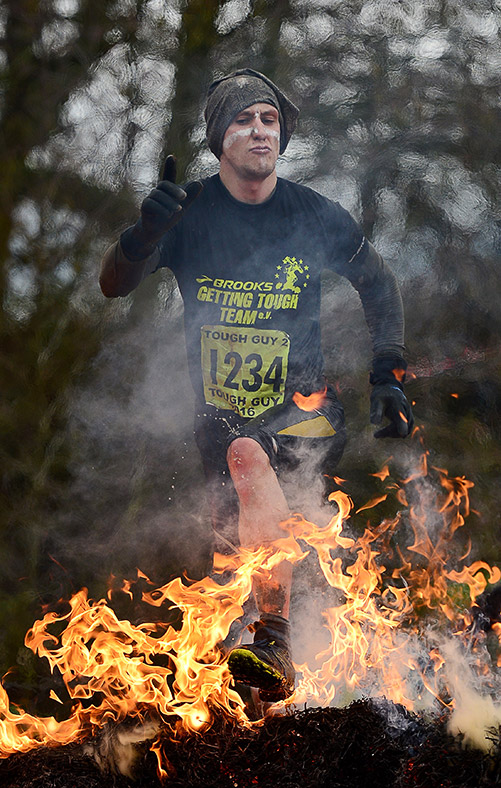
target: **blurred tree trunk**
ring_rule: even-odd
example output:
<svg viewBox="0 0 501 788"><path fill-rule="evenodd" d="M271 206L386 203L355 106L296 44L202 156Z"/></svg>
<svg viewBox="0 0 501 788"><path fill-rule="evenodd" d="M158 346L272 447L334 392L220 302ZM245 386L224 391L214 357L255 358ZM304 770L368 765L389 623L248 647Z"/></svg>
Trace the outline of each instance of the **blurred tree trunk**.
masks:
<svg viewBox="0 0 501 788"><path fill-rule="evenodd" d="M177 47L171 55L175 70L175 89L170 104L171 117L165 133L165 138L158 170L159 177L166 155L173 154L177 158L177 182L184 182L187 169L198 149L198 144L192 139L203 104L204 90L208 83L208 55L220 39L215 24L220 5L220 0L188 0L184 5ZM153 309L159 286L159 277L151 277L134 293L129 320L135 322L140 320Z"/></svg>
<svg viewBox="0 0 501 788"><path fill-rule="evenodd" d="M176 69L176 88L171 104L172 117L166 134L163 159L170 153L174 153L177 159L179 180L183 182L187 168L193 159L197 147L192 138L195 124L200 120L206 89L210 80L208 61L209 54L222 38L216 29L216 20L221 4L220 0L188 0L185 5L179 39L179 45L173 59Z"/></svg>
<svg viewBox="0 0 501 788"><path fill-rule="evenodd" d="M120 29L124 40L135 33L135 13L121 17L114 2L93 3L83 0L74 16L66 20L50 4L23 0L4 0L2 10L5 15L5 32L0 44L4 52L0 130L0 255L1 259L0 358L0 433L2 437L0 452L0 558L3 567L0 585L0 629L8 639L0 643L0 661L6 668L13 658L9 643L9 627L22 627L34 614L31 605L12 616L18 594L33 603L38 594L37 577L40 548L51 528L51 519L70 476L69 461L71 450L66 432L67 402L73 385L98 350L100 339L96 312L91 314L79 295L98 234L99 221L106 225L106 206L110 204L110 192L53 163L36 164L32 152L43 148L60 129L61 108L75 89L87 83L93 64L113 47L107 40L112 29ZM66 229L64 218L77 217L77 229L65 240ZM62 222L59 238L54 220ZM59 39L61 34L68 34L64 46Z"/></svg>
<svg viewBox="0 0 501 788"><path fill-rule="evenodd" d="M283 21L293 17L293 11L289 0L257 0L252 5L252 16L266 20L266 32L262 46L261 57L261 66L257 68L282 86L289 72L288 54L280 45L280 32Z"/></svg>

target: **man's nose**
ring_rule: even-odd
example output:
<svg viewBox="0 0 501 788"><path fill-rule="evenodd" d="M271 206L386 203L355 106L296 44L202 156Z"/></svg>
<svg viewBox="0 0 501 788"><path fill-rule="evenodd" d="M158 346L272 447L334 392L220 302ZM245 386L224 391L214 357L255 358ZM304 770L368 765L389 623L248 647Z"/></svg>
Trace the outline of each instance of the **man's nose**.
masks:
<svg viewBox="0 0 501 788"><path fill-rule="evenodd" d="M259 117L255 117L253 122L252 133L255 137L267 136L268 133L268 129Z"/></svg>

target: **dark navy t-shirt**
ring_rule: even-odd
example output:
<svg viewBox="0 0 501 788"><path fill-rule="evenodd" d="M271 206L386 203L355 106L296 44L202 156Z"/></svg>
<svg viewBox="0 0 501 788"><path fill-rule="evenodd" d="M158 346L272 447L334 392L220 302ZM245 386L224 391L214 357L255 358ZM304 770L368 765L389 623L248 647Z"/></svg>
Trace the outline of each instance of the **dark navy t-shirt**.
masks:
<svg viewBox="0 0 501 788"><path fill-rule="evenodd" d="M253 417L282 402L296 391L306 395L322 386L323 361L320 340L321 271L328 268L351 279L364 258L363 234L347 210L306 187L280 178L270 200L256 205L235 201L216 175L204 181L204 189L177 225L165 235L160 246L160 267L169 267L175 275L184 301L186 338L190 373L198 402L236 411L243 417Z"/></svg>

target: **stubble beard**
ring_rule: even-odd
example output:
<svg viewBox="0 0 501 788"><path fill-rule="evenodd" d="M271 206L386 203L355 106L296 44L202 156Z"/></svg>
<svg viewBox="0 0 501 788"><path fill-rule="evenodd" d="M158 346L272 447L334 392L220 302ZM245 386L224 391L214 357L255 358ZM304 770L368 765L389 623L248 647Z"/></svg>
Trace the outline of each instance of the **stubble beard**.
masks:
<svg viewBox="0 0 501 788"><path fill-rule="evenodd" d="M264 156L258 157L256 162L244 163L238 168L238 173L244 180L264 180L270 176L274 172L276 164L276 161L270 161Z"/></svg>

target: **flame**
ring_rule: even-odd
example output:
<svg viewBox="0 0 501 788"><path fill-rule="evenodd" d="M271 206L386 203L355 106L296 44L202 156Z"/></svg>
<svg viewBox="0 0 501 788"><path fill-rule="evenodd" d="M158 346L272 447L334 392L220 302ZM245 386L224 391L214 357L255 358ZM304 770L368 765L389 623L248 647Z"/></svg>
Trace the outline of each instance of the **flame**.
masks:
<svg viewBox="0 0 501 788"><path fill-rule="evenodd" d="M392 372L397 381L401 383L403 382L406 376L406 370L401 368L396 368L392 370Z"/></svg>
<svg viewBox="0 0 501 788"><path fill-rule="evenodd" d="M372 474L368 474L374 477L379 479L380 481L384 481L390 474L388 463L385 463L385 464L381 470Z"/></svg>
<svg viewBox="0 0 501 788"><path fill-rule="evenodd" d="M294 403L302 410L309 412L314 411L319 408L324 404L327 388L326 386L321 390L314 392L308 396L303 395L297 391L294 393L292 398Z"/></svg>
<svg viewBox="0 0 501 788"><path fill-rule="evenodd" d="M231 685L232 679L218 644L227 636L231 623L242 615L242 605L251 593L252 578L258 575L265 576L282 560L297 561L305 556L294 538L286 537L269 546L254 550L242 549L237 556L215 556L215 573L233 572L232 580L221 584L211 577L187 587L179 577L156 590L142 594L145 602L157 607L168 598L183 614L182 624L179 630L167 624L149 623L137 625L119 619L104 599L97 601L89 600L86 588L74 595L68 603L68 610L61 614L50 612L34 624L26 636L25 643L36 654L47 659L52 671L59 672L74 703L70 716L60 723L53 717L39 718L19 710L11 711L9 697L0 684L0 758L16 751L26 751L41 745L66 744L90 734L107 721L120 721L128 717L144 719L152 709L166 721L176 720L175 730L200 731L210 723L215 712L225 713L244 725L250 725L241 698ZM163 779L171 770L162 757L161 746L157 743L151 747L160 759L158 773ZM157 657L163 657L167 667L154 664Z"/></svg>
<svg viewBox="0 0 501 788"><path fill-rule="evenodd" d="M401 524L402 514L364 532L358 540L351 541L340 535L350 507L342 493L335 493L339 511L326 529L320 530L304 521L290 521L291 532L317 551L320 566L328 584L342 593L343 602L324 611L325 624L330 634L330 647L315 656L322 666L314 670L304 663L298 667L301 677L294 698L296 704L312 700L323 705L331 703L340 693L353 690L377 683L380 694L411 709L415 707L416 698L412 688L417 676L429 695L442 703L441 692L445 660L437 649L430 651L429 658L434 668L431 676L423 671L414 655L418 653L415 640L419 632L419 620L424 610L439 612L444 620L452 622L456 634L464 630L472 623L468 611L458 609L451 596L451 587L467 586L470 605L483 593L488 583L497 583L501 578L501 571L480 560L459 570L448 568L452 538L470 511L469 490L474 485L463 477L451 479L445 470L436 469L441 486L439 492L426 485L428 471L426 455L422 456L418 470L402 484L421 483L421 495L417 502L409 505L403 488L396 497L408 507L407 513L415 541L405 549L410 554L407 558L399 551L402 561L391 573L393 584L389 584L385 566L380 562L379 555L386 554L389 541ZM343 569L340 548L356 555L354 562ZM386 499L385 495L375 498L357 511L372 507ZM422 566L414 566L412 552L427 559ZM429 521L440 518L440 527Z"/></svg>
<svg viewBox="0 0 501 788"><path fill-rule="evenodd" d="M182 616L180 625L132 622L119 619L107 600L90 600L85 588L72 597L61 612L48 612L27 632L25 644L61 676L72 703L67 719L38 717L12 705L4 688L0 684L0 757L46 745L65 744L90 736L107 722L135 718L140 722L154 716L174 739L189 731L203 733L221 713L247 727L262 723L249 720L242 699L236 691L220 646L234 621L240 618L255 577L265 578L283 560L296 564L310 553L316 560L334 602L327 605L321 617L331 643L317 654L313 663L296 664L297 684L294 696L278 706L307 703L326 704L342 702L358 693L379 694L412 710L425 701L453 707L453 685L447 676L447 655L436 642L427 647L422 627L427 617L456 638L466 638L472 631L472 607L489 584L501 580L501 571L480 560L464 566L468 549L460 562L452 560L452 541L471 513L469 496L473 483L462 477L451 478L446 470L429 466L425 451L416 470L400 483L390 480L387 466L373 475L385 487L380 494L354 512L354 502L341 490L329 495L335 513L325 526L319 526L296 513L283 524L285 537L258 549L243 548L232 556L215 555L214 576L189 584L177 578L156 589L141 571L137 576L151 584L142 601L156 609L168 601ZM360 536L351 518L393 495L398 503L397 514L374 525L366 523ZM158 735L150 745L158 760L158 776L165 781L174 773ZM493 623L492 630L501 641L501 624ZM412 537L405 546L400 535L411 531ZM131 594L131 581L124 581L122 591ZM488 671L487 664L479 662L479 673ZM53 689L49 697L62 703Z"/></svg>
<svg viewBox="0 0 501 788"><path fill-rule="evenodd" d="M357 509L356 514L366 509L372 508L379 504L379 503L383 502L387 499L388 495L387 494L383 494L372 499L364 505Z"/></svg>
<svg viewBox="0 0 501 788"><path fill-rule="evenodd" d="M345 602L324 611L325 624L331 636L330 647L316 656L322 663L321 668L312 671L307 665L298 666L302 676L293 701L300 703L313 699L323 705L331 703L341 687L355 688L368 671L383 665L382 658L396 647L393 633L405 614L412 609L405 589L381 590L384 567L377 564L378 552L371 547L372 543L387 530L394 528L395 522L385 522L378 531L372 532L367 529L358 541L340 536L350 503L342 493L334 493L339 510L326 529L319 529L303 520L291 524L292 532L317 551L320 567L329 584L343 593ZM401 675L391 670L384 670L384 682L389 696L400 702L404 699L400 691L402 684ZM332 556L340 548L356 552L356 560L343 571L342 558ZM379 608L382 601L386 608Z"/></svg>

